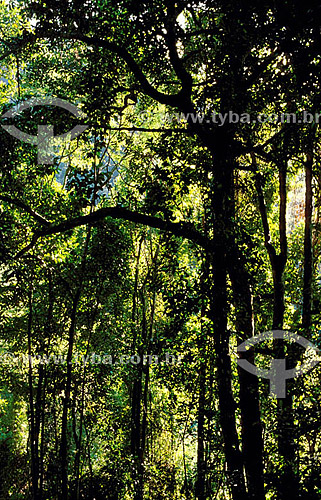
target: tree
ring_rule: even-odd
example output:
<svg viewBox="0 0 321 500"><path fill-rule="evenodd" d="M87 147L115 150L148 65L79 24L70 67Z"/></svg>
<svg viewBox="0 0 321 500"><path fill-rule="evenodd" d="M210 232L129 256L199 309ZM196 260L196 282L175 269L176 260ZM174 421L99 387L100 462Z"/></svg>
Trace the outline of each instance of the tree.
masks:
<svg viewBox="0 0 321 500"><path fill-rule="evenodd" d="M25 5L25 16L35 20L32 24L6 37L3 57L30 60L19 74L19 95L28 96L37 88L49 94L53 86L64 98L79 102L91 121L91 133L78 140L79 149L73 158L71 149L52 166L35 165L35 153L14 143L4 162L14 165L13 172L3 172L3 204L14 208L13 216L5 228L11 239L5 255L15 254L15 264L46 248L48 263L52 261L52 248L58 247L58 253L73 256L67 240L86 230L88 236L85 245L89 252L92 228L112 219L156 229L159 242L170 236L190 255L198 248L203 263L198 272L203 274L197 309L200 316L198 350L202 359L213 339L216 390L219 403L218 417L223 439L227 486L234 500L265 499L264 456L260 399L266 401L256 379L241 370L235 375L229 345L236 337L238 342L252 336L255 324L276 329L296 324L287 317L284 279L289 261L286 217L288 180L296 177L299 167L291 165L298 156L308 152L307 175L303 303L304 311L303 328L311 328L312 273L311 220L311 163L314 153L309 130L285 124L271 126L268 122L240 120L241 114L300 112L305 105L318 106L314 81L318 76L319 33L316 18L319 8L316 4L309 10L292 2L280 7L273 2L256 3L234 2L136 2L108 0L87 5L79 2L40 2ZM144 498L144 454L146 445L148 396L152 382L150 370L139 366L131 384L131 453L134 458L135 499ZM299 498L301 487L295 462L296 448L293 438L294 408L291 398L279 403L278 430L273 434L279 445L279 460L285 464L282 482L275 480L266 488L275 489L277 498L285 498L290 490L294 498ZM65 380L60 447L60 497L68 496L68 408L72 399L72 357L78 308L83 300L87 254L86 249L70 307L69 347ZM138 288L141 272L140 254L144 239L138 239L133 229L133 240L138 250L135 266L131 321L142 332L132 340L143 353L152 335L155 311L152 306L147 313L146 296L157 292ZM197 497L204 500L212 488L206 486L205 429L206 404L213 385L208 374L213 365L200 363L198 411L198 462ZM76 452L76 492L80 495L79 465L83 428L85 387L83 378L79 429L74 424ZM273 294L273 318L266 303L259 310L252 298L261 300L267 286ZM52 187L51 178L64 163L68 164L63 187ZM29 388L32 438L39 434L34 427L32 376L30 371ZM39 473L37 451L32 448L34 498ZM255 268L254 260L264 261L263 242L272 267ZM19 168L19 161L37 175L34 181L26 178ZM15 239L8 225L21 223L23 237ZM159 115L176 112L176 121L161 123ZM62 127L62 118L47 111L42 114ZM141 124L142 110L151 112L150 124ZM279 223L276 231L273 205L279 201ZM184 450L185 496L189 495L185 452ZM249 205L253 211L243 222L240 215ZM214 113L223 113L224 123L215 123ZM187 324L187 313L177 318L178 324ZM116 165L120 178L115 182L111 180ZM253 362L256 356L251 350L245 357ZM238 420L239 411L242 419L240 440ZM37 192L39 180L43 190L39 198ZM276 166L279 188L274 187ZM246 190L256 197L249 202ZM145 274L154 273L153 263Z"/></svg>

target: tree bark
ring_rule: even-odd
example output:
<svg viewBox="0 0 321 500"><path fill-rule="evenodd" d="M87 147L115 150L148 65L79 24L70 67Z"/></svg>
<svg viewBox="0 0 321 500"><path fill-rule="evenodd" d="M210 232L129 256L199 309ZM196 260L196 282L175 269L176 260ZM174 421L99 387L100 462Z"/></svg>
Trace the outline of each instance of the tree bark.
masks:
<svg viewBox="0 0 321 500"><path fill-rule="evenodd" d="M28 342L28 355L29 359L28 372L29 397L30 419L30 438L31 460L32 491L33 497L34 500L39 500L39 452L38 439L39 435L36 428L36 420L34 400L32 354L32 334L33 312L33 292L31 287L28 294L28 305L29 309L28 318L27 336Z"/></svg>
<svg viewBox="0 0 321 500"><path fill-rule="evenodd" d="M68 437L67 433L68 417L71 396L72 374L72 361L76 322L77 311L81 295L87 254L91 230L90 225L87 231L81 265L80 280L78 285L72 302L72 306L68 339L67 366L65 390L63 405L63 410L61 428L60 460L61 489L59 497L60 500L68 500L68 464L67 460L68 452Z"/></svg>
<svg viewBox="0 0 321 500"><path fill-rule="evenodd" d="M233 396L231 362L229 352L229 336L227 327L228 309L227 286L227 255L232 227L233 204L232 197L232 186L233 170L229 161L225 156L228 149L228 144L223 137L219 155L214 160L213 177L214 181L212 203L214 233L213 272L213 278L214 284L212 298L210 306L214 332L214 343L216 358L218 393L220 409L220 422L223 436L228 482L232 495L233 500L245 500L247 497L243 472L243 461L240 449L235 416L236 404Z"/></svg>
<svg viewBox="0 0 321 500"><path fill-rule="evenodd" d="M278 255L271 241L269 226L267 214L261 182L260 174L256 172L256 185L259 201L260 210L264 232L265 244L270 260L273 278L273 291L274 295L273 306L273 319L272 330L283 329L284 315L285 310L283 274L287 260L286 210L287 202L287 188L286 184L287 176L287 162L285 159L279 166L279 195L280 199L279 218L279 238L280 252ZM285 398L277 400L277 431L278 451L283 463L282 469L276 481L278 490L278 499L285 500L289 498L296 500L299 496L299 483L296 471L296 450L294 438L295 432L292 403L291 382L287 383L287 393ZM276 353L276 358L283 358L287 357L287 369L292 362L292 351L291 347L286 357L284 342L275 340L274 345ZM256 166L254 156L252 156L254 165Z"/></svg>
<svg viewBox="0 0 321 500"><path fill-rule="evenodd" d="M261 418L259 395L258 378L239 367L238 371L240 387L240 401L242 432L242 450L247 483L248 498L255 500L265 500L264 486L263 445ZM232 284L236 315L236 327L240 342L252 337L254 333L252 301L249 277L242 261L242 257L239 253L236 247L230 258L230 262L229 271ZM254 354L253 350L249 350L241 354L242 359L246 359L252 364L254 364Z"/></svg>
<svg viewBox="0 0 321 500"><path fill-rule="evenodd" d="M204 351L203 353L199 351L201 356L201 365L199 375L199 391L198 412L197 445L197 479L195 491L196 493L196 498L199 500L206 500L206 471L205 450L204 446L205 434L204 430L205 420L205 411L206 389L206 366L205 359L202 358L204 355Z"/></svg>
<svg viewBox="0 0 321 500"><path fill-rule="evenodd" d="M312 229L311 225L312 221L312 177L313 157L312 153L308 153L305 165L305 223L304 246L304 266L303 289L303 302L302 325L305 330L309 330L311 323L311 302L312 290L311 292L313 263L312 254Z"/></svg>

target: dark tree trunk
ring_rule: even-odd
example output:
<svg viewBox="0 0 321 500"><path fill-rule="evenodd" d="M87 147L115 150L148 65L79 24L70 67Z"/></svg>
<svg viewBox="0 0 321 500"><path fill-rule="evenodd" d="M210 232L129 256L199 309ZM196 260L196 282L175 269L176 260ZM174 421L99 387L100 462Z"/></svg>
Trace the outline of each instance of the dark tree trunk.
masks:
<svg viewBox="0 0 321 500"><path fill-rule="evenodd" d="M36 413L38 422L37 425L41 434L39 456L39 495L41 499L43 495L45 449L45 428L46 412L45 414L46 406L47 374L46 365L40 364L39 371L39 376L37 394ZM53 319L54 297L53 289L52 272L50 268L47 269L48 277L48 306L47 319L45 324L44 333L45 342L46 346L44 350L48 356L48 349L51 341L51 337L53 329Z"/></svg>
<svg viewBox="0 0 321 500"><path fill-rule="evenodd" d="M77 312L79 302L81 295L87 254L91 231L90 225L88 227L84 247L82 258L79 283L72 302L72 306L68 339L67 366L65 389L63 404L63 408L61 428L60 459L61 491L60 490L59 500L68 500L68 456L68 435L67 431L68 423L68 416L71 398L72 374L72 366L73 348L74 344Z"/></svg>
<svg viewBox="0 0 321 500"><path fill-rule="evenodd" d="M30 438L31 460L32 491L33 496L33 500L40 500L39 493L39 442L39 434L36 427L36 412L34 402L33 377L32 354L32 334L33 312L32 288L28 295L28 304L29 308L27 333L28 345L28 355L29 359L28 374L29 396L30 418Z"/></svg>
<svg viewBox="0 0 321 500"><path fill-rule="evenodd" d="M263 465L263 444L261 418L258 385L258 378L239 367L238 374L239 374L240 392L240 403L242 427L242 449L247 482L248 498L255 500L265 500L264 488ZM251 292L249 278L242 262L242 257L239 253L236 247L230 258L230 276L232 284L236 315L236 328L241 342L254 336L253 316ZM253 350L249 350L241 354L242 359L247 359L250 363L254 364L254 355Z"/></svg>
<svg viewBox="0 0 321 500"><path fill-rule="evenodd" d="M311 153L308 153L305 165L305 223L304 246L304 268L303 291L303 302L302 325L304 329L309 330L311 323L311 300L312 268L313 264L312 253L312 232L311 228L312 216L312 175L313 157Z"/></svg>
<svg viewBox="0 0 321 500"><path fill-rule="evenodd" d="M143 432L143 428L141 420L141 416L143 389L143 365L141 361L136 367L133 384L132 399L131 426L131 451L134 461L133 478L135 486L134 500L143 500L143 451L142 446ZM141 341L138 350L138 355L142 361L147 335L146 313L145 298L143 291L141 295L142 309L142 328ZM146 389L148 391L148 382L145 378ZM144 446L145 444L145 436L144 438Z"/></svg>
<svg viewBox="0 0 321 500"><path fill-rule="evenodd" d="M131 395L131 412L130 435L130 446L133 462L132 478L135 486L134 497L135 500L142 500L142 482L140 479L140 463L139 459L140 451L141 429L141 409L142 387L142 379L143 375L142 370L142 366L139 364L134 372L134 376ZM137 320L138 312L137 301L138 303L138 292L139 272L140 258L142 246L144 239L144 235L139 239L139 244L136 264L134 289L132 303L132 320L134 327L132 349L133 355L135 351L137 344L140 343L140 337L137 338L137 329L135 328L135 324ZM145 320L145 314L143 310L143 329L146 329ZM141 347L139 344L139 351L141 351ZM142 336L147 335L143 333Z"/></svg>
<svg viewBox="0 0 321 500"><path fill-rule="evenodd" d="M267 212L265 204L260 174L256 173L256 185L259 201L260 210L264 232L265 243L270 259L273 277L273 288L274 292L273 311L273 319L272 330L283 329L285 305L284 300L284 292L283 275L287 259L286 211L287 201L286 185L287 173L287 163L285 159L279 166L279 194L280 198L279 219L279 238L280 252L278 255L271 241ZM283 463L282 470L279 471L276 480L279 500L286 500L289 498L296 500L299 496L299 486L298 477L296 473L296 460L295 431L293 415L291 387L293 383L288 383L286 397L277 399L277 429L278 451ZM274 345L277 358L287 358L287 369L293 364L292 355L292 350L290 347L286 356L284 342L275 340ZM254 156L252 156L254 165L256 166Z"/></svg>
<svg viewBox="0 0 321 500"><path fill-rule="evenodd" d="M205 417L205 408L206 386L206 368L205 359L202 358L203 353L200 352L201 360L201 365L199 375L199 390L198 413L197 445L197 471L196 494L196 498L199 500L206 500L206 490L205 486L206 474L206 469L205 454L204 443L205 435L204 431Z"/></svg>
<svg viewBox="0 0 321 500"><path fill-rule="evenodd" d="M80 407L79 422L79 430L77 434L76 415L74 413L74 439L76 448L75 451L74 469L75 471L75 485L76 483L75 492L75 500L80 500L81 474L80 476L81 457L83 438L84 423L85 401L85 396L87 381L87 366L88 365L84 364L83 371L81 387ZM103 289L103 285L101 284L97 294L96 304L93 310L88 330L89 330L88 339L87 338L86 358L89 354L90 345L93 327L98 310L101 294ZM75 402L77 396L75 393Z"/></svg>
<svg viewBox="0 0 321 500"><path fill-rule="evenodd" d="M67 357L67 369L64 400L63 403L63 408L61 432L60 457L61 477L61 487L60 500L68 500L68 464L67 460L68 450L68 437L67 433L68 419L68 415L70 404L71 391L72 373L72 361L76 319L77 310L81 292L79 287L73 301L71 317L71 322L69 330L68 350Z"/></svg>
<svg viewBox="0 0 321 500"><path fill-rule="evenodd" d="M225 144L223 136L220 148L221 155L216 156L213 172L214 184L212 203L214 235L213 270L213 291L211 305L211 315L214 331L214 342L216 358L218 392L220 411L220 422L222 431L227 471L227 477L233 500L245 500L247 497L243 472L243 461L240 449L235 416L236 404L233 396L231 362L229 352L229 335L227 327L228 309L227 286L227 256L232 228L233 202L232 184L233 172L230 162L225 157L228 146L228 140Z"/></svg>
<svg viewBox="0 0 321 500"><path fill-rule="evenodd" d="M195 492L197 500L206 500L206 469L205 444L205 412L206 402L207 382L208 360L207 343L208 331L205 325L206 309L207 302L206 298L208 291L208 282L209 278L208 273L208 267L209 265L208 258L205 258L202 265L203 268L200 282L201 298L201 329L198 341L198 353L200 364L198 386L199 393L198 406L197 444L197 479L195 487Z"/></svg>
<svg viewBox="0 0 321 500"><path fill-rule="evenodd" d="M278 399L278 451L284 462L284 468L281 475L279 485L279 492L280 500L285 500L289 498L296 500L299 496L299 487L298 478L296 472L296 459L295 430L293 414L292 393L292 381L288 384L286 398ZM282 162L279 171L279 183L280 203L279 226L280 253L277 257L273 267L274 291L273 329L283 328L285 306L284 303L284 290L283 275L287 259L286 213L287 197L286 188L287 166L286 162ZM292 347L289 347L287 356L285 355L284 342L281 346L277 341L276 344L281 358L287 357L287 369L290 368L293 363Z"/></svg>

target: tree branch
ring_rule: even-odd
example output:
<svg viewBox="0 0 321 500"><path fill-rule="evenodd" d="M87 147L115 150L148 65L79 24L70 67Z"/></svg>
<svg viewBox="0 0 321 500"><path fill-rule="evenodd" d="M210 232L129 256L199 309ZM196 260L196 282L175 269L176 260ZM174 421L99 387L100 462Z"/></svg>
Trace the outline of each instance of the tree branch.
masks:
<svg viewBox="0 0 321 500"><path fill-rule="evenodd" d="M270 228L267 215L267 211L265 203L264 196L262 188L261 176L259 172L257 171L256 160L254 153L252 153L251 156L252 157L253 169L255 173L255 184L257 192L259 204L259 208L263 227L264 236L264 240L265 246L268 252L272 265L274 264L276 257L276 251L274 247L271 242Z"/></svg>
<svg viewBox="0 0 321 500"><path fill-rule="evenodd" d="M51 223L46 219L42 216L36 212L29 206L25 203L17 199L11 198L7 196L1 195L0 196L0 200L1 200L7 203L12 204L18 207L23 209L24 211L28 213L36 220L41 224L45 226L49 226Z"/></svg>
<svg viewBox="0 0 321 500"><path fill-rule="evenodd" d="M268 67L274 59L280 55L281 51L280 47L278 47L274 49L272 53L268 56L259 64L253 69L252 73L245 83L246 88L250 88L257 80L261 75Z"/></svg>
<svg viewBox="0 0 321 500"><path fill-rule="evenodd" d="M282 257L282 261L285 263L287 259L287 246L286 223L287 194L286 180L287 176L287 162L283 161L279 168L279 194L280 198L279 221L280 248L280 256Z"/></svg>
<svg viewBox="0 0 321 500"><path fill-rule="evenodd" d="M79 34L81 33L75 33L61 36L65 39L81 41L89 45L96 46L107 49L121 57L127 64L129 68L137 79L146 94L160 103L171 106L176 107L182 99L183 89L176 94L170 94L172 95L165 94L159 91L152 86L143 72L140 67L129 52L123 47L114 42L95 37ZM41 36L44 36L50 38L47 33Z"/></svg>
<svg viewBox="0 0 321 500"><path fill-rule="evenodd" d="M183 62L179 57L176 44L177 40L175 34L176 13L175 2L172 2L172 0L167 0L166 3L168 12L166 25L167 33L167 41L169 53L170 60L176 74L180 80L182 84L182 92L186 98L190 101L191 97L192 88L193 80L191 75L185 68Z"/></svg>
<svg viewBox="0 0 321 500"><path fill-rule="evenodd" d="M83 225L95 223L108 217L125 220L133 222L169 232L176 236L185 238L194 242L205 249L212 250L212 241L194 228L192 224L188 222L177 222L165 221L157 217L143 214L120 207L106 207L95 211L95 212L53 225L35 232L31 242L18 253L14 258L19 258L28 251L35 245L39 238L45 237L53 234L62 233Z"/></svg>

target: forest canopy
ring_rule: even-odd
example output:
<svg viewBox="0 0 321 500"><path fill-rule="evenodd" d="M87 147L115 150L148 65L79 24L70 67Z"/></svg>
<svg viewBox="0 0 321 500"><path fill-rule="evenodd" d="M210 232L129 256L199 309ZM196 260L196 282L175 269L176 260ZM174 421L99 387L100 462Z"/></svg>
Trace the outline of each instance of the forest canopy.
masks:
<svg viewBox="0 0 321 500"><path fill-rule="evenodd" d="M0 499L50 500L318 500L321 494L321 415L320 366L312 361L320 346L321 229L320 67L321 59L320 6L318 2L237 0L171 1L100 0L10 1L0 1L0 137L1 141L0 188ZM283 375L283 393L273 370L298 370L295 377ZM249 363L260 371L249 373ZM250 339L245 350L237 348Z"/></svg>

